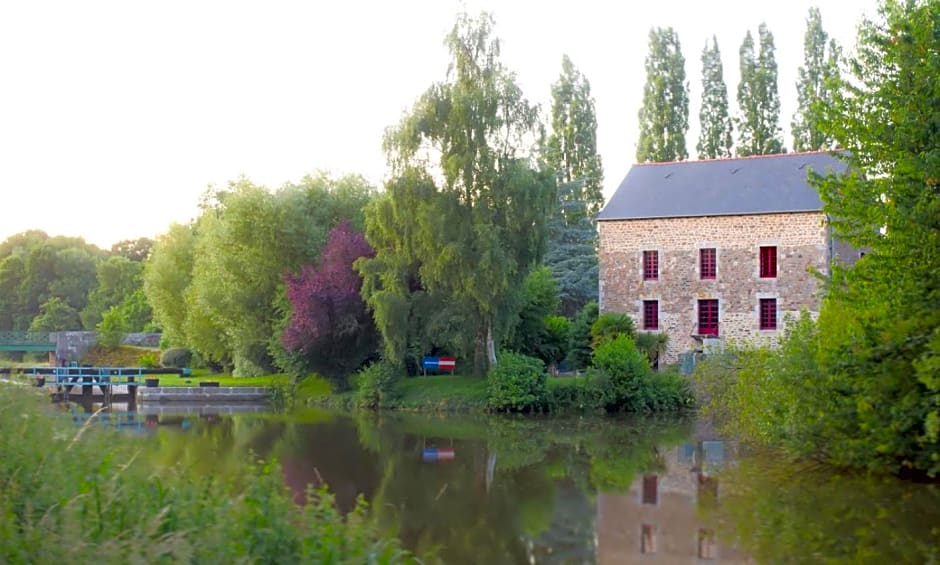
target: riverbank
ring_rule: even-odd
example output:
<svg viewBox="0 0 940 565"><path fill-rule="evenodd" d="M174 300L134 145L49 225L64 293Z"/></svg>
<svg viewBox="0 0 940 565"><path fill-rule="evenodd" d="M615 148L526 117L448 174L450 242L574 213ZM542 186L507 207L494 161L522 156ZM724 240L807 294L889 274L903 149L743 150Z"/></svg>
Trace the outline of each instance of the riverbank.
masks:
<svg viewBox="0 0 940 565"><path fill-rule="evenodd" d="M138 438L87 424L76 427L69 418L55 417L43 396L26 387L0 385L0 453L0 485L0 563L115 563L164 561L177 562L276 562L285 563L334 562L362 563L367 562L410 563L414 560L400 548L398 541L381 536L367 518L364 501L346 517L334 506L334 497L324 489L310 492L306 506L298 506L285 486L283 473L278 463L254 461L246 451L243 464L226 469L225 481L175 466L156 466Z"/></svg>
<svg viewBox="0 0 940 565"><path fill-rule="evenodd" d="M361 391L355 388L344 392L334 392L327 382L312 376L300 381L295 394L295 405L314 406L346 410L362 408L412 412L470 414L496 413L489 401L488 382L486 378L463 375L444 375L398 377L383 393L378 403L364 401ZM545 379L544 390L528 412L544 414L595 414L623 411L618 407L606 404L609 397L602 388L609 384L585 375L573 376L550 376ZM690 393L681 407L670 406L659 411L669 413L688 411L695 407ZM653 381L674 380L674 375L654 372ZM657 410L645 410L648 414Z"/></svg>

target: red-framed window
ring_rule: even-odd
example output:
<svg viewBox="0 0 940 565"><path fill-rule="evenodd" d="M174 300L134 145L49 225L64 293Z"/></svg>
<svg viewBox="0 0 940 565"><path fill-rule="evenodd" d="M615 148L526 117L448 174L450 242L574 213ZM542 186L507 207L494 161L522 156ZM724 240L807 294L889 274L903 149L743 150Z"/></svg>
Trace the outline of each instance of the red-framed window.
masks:
<svg viewBox="0 0 940 565"><path fill-rule="evenodd" d="M716 248L702 248L700 251L700 279L716 279Z"/></svg>
<svg viewBox="0 0 940 565"><path fill-rule="evenodd" d="M777 277L777 247L773 246L761 246L759 252L760 274L760 278L773 278Z"/></svg>
<svg viewBox="0 0 940 565"><path fill-rule="evenodd" d="M767 299L759 299L759 308L760 330L777 330L777 301L773 298Z"/></svg>
<svg viewBox="0 0 940 565"><path fill-rule="evenodd" d="M655 330L659 329L658 319L659 309L658 300L643 300L643 330Z"/></svg>
<svg viewBox="0 0 940 565"><path fill-rule="evenodd" d="M719 334L718 315L718 299L698 300L698 333L702 335L712 335L716 336Z"/></svg>
<svg viewBox="0 0 940 565"><path fill-rule="evenodd" d="M658 251L653 250L651 251L643 251L643 276L644 280L658 280L659 276L659 270Z"/></svg>

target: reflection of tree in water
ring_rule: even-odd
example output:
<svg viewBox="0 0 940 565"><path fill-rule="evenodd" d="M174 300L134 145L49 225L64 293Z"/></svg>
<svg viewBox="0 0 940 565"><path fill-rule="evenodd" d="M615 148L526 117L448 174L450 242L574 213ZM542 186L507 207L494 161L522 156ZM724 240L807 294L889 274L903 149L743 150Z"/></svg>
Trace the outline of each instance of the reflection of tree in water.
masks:
<svg viewBox="0 0 940 565"><path fill-rule="evenodd" d="M314 424L289 424L273 452L280 461L286 482L298 503L304 502L307 485L319 487L325 483L335 495L338 507L344 512L352 510L359 494L371 499L382 474L382 466L375 456L364 449L360 444L355 422L347 418L336 418Z"/></svg>
<svg viewBox="0 0 940 565"><path fill-rule="evenodd" d="M866 563L932 563L940 560L940 485L907 482L888 477L876 478L840 475L832 469L812 464L795 464L765 456L744 458L736 467L724 471L721 476L722 491L719 505L706 514L726 540L734 540L760 562L774 562L786 555L789 562Z"/></svg>
<svg viewBox="0 0 940 565"><path fill-rule="evenodd" d="M629 485L636 473L656 469L661 463L655 447L672 437L679 442L686 434L675 422L628 422L583 419L570 421L500 418L443 420L425 416L399 416L359 420L360 441L378 453L386 470L372 502L373 512L382 527L422 554L430 552L448 563L473 563L562 562L593 560L594 551L594 491L618 485ZM446 447L455 449L456 460L433 463L422 462L422 450L427 447Z"/></svg>
<svg viewBox="0 0 940 565"><path fill-rule="evenodd" d="M157 463L180 466L188 472L204 474L226 474L242 469L252 453L266 458L270 450L271 438L276 438L282 433L283 423L270 421L249 415L219 416L202 416L191 414L175 416L160 415L156 433L158 450L155 456Z"/></svg>

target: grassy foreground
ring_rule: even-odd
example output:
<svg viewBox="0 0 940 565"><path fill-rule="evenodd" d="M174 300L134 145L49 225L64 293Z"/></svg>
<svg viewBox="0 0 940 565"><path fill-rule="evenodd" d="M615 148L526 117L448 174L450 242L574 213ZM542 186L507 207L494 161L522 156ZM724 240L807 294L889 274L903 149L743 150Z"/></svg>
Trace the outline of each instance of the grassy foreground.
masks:
<svg viewBox="0 0 940 565"><path fill-rule="evenodd" d="M307 506L295 506L276 462L251 461L247 453L242 468L227 470L225 477L199 475L180 468L155 468L147 462L147 445L139 439L89 425L79 428L68 419L54 417L42 395L28 387L0 385L0 540L0 563L408 563L414 560L393 540L382 539L367 519L364 501L345 518L336 510L332 496L324 490L310 491Z"/></svg>

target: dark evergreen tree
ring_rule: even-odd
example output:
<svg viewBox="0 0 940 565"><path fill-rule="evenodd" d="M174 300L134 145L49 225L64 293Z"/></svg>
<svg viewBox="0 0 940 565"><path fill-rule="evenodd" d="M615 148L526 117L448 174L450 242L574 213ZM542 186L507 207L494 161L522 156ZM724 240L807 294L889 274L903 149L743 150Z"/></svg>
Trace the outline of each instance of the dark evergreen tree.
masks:
<svg viewBox="0 0 940 565"><path fill-rule="evenodd" d="M729 112L727 87L723 77L723 68L717 40L713 35L710 45L707 40L702 53L702 83L703 89L702 104L699 116L701 129L697 149L699 158L715 158L731 156L732 140L732 122Z"/></svg>
<svg viewBox="0 0 940 565"><path fill-rule="evenodd" d="M559 206L549 223L549 243L545 261L557 283L560 302L560 312L566 316L573 317L588 301L597 301L598 287L597 232L593 221L584 211L586 203L566 196L579 191L576 183L564 183L559 188Z"/></svg>
<svg viewBox="0 0 940 565"><path fill-rule="evenodd" d="M685 72L685 61L681 51L678 35L671 27L650 29L649 38L649 52L645 61L646 79L643 95L643 104L638 114L640 134L637 146L636 158L638 162L658 162L684 160L688 157L685 138L688 128L688 103L689 95Z"/></svg>

